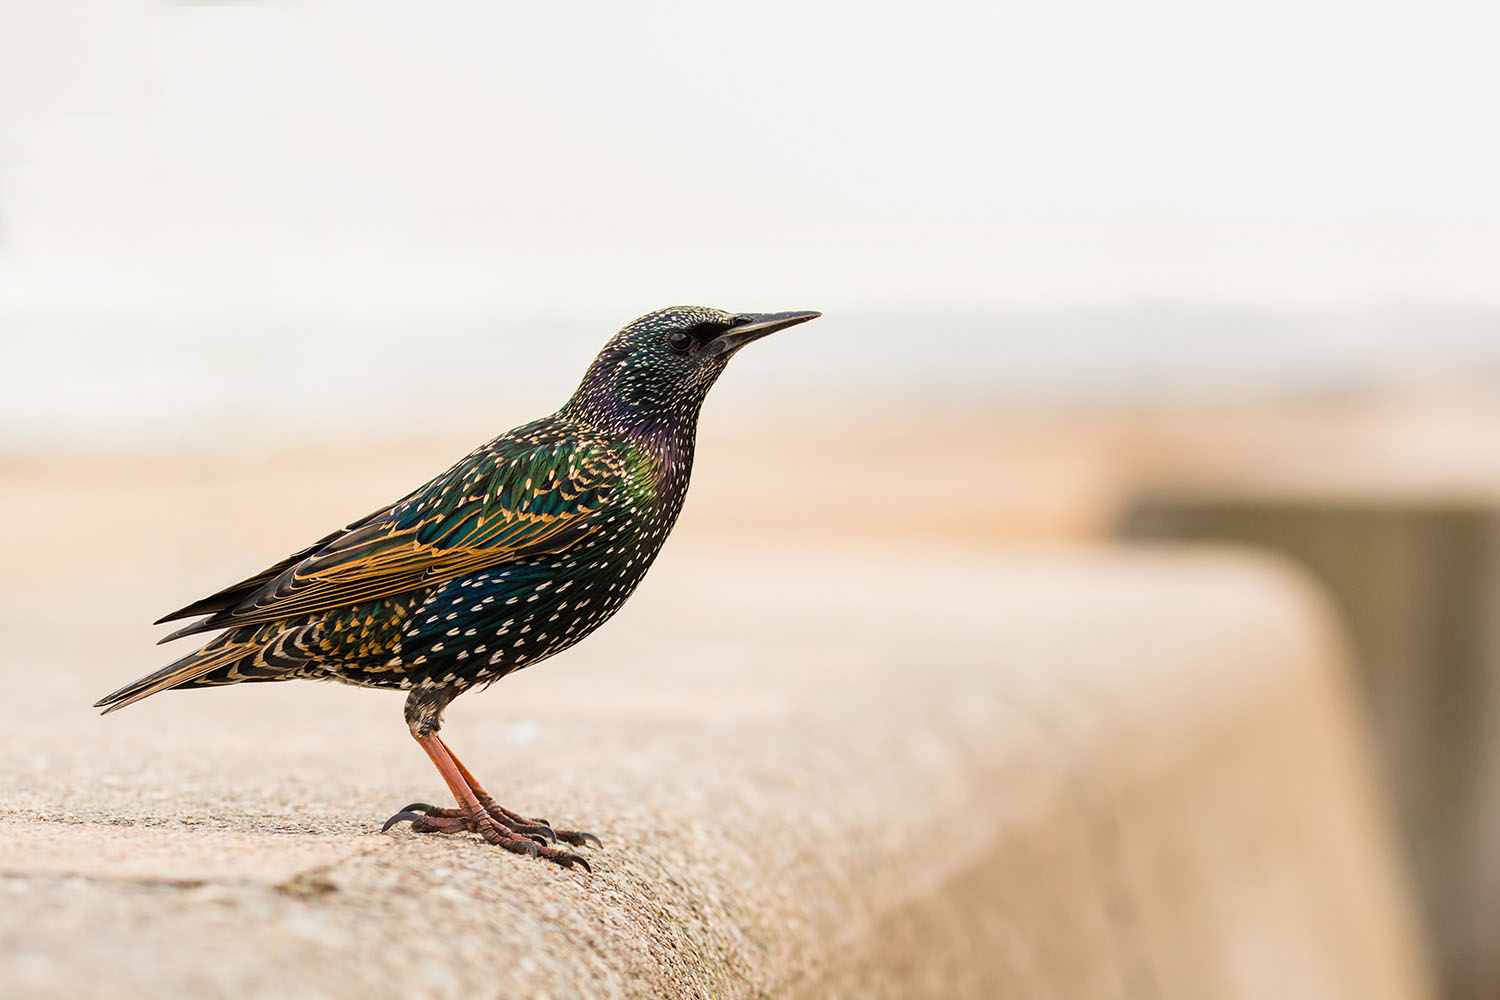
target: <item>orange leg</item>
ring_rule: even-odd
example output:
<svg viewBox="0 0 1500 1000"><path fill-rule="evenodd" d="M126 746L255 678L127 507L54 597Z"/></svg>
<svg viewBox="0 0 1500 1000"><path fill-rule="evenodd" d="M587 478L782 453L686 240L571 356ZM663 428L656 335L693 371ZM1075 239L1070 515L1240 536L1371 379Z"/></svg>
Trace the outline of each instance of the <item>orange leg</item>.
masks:
<svg viewBox="0 0 1500 1000"><path fill-rule="evenodd" d="M390 818L383 827L383 831L402 821L410 821L415 831L448 833L463 831L478 832L489 842L513 852L542 857L567 867L576 863L587 870L592 870L581 856L549 846L560 838L571 844L600 843L593 835L573 830L554 831L543 821L529 820L498 805L435 733L419 734L414 731L413 737L429 756L458 803L459 809L444 809L414 802Z"/></svg>
<svg viewBox="0 0 1500 1000"><path fill-rule="evenodd" d="M506 818L511 821L512 829L529 834L540 833L553 841L560 840L575 846L581 846L590 842L597 847L602 847L602 842L592 834L581 831L562 829L553 829L547 819L532 819L517 814L498 804L487 792L462 762L441 739L434 734L447 752L463 779L474 793L483 808L493 816Z"/></svg>

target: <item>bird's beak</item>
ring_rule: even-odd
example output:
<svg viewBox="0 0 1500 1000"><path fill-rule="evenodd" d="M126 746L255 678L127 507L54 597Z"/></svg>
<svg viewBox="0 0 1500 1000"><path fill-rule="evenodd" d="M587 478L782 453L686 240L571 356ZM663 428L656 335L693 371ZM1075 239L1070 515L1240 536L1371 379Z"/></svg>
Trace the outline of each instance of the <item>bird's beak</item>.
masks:
<svg viewBox="0 0 1500 1000"><path fill-rule="evenodd" d="M786 312L755 314L740 314L735 317L734 325L726 332L718 336L711 342L719 354L730 354L753 341L775 332L819 317L822 313L815 311L792 311Z"/></svg>

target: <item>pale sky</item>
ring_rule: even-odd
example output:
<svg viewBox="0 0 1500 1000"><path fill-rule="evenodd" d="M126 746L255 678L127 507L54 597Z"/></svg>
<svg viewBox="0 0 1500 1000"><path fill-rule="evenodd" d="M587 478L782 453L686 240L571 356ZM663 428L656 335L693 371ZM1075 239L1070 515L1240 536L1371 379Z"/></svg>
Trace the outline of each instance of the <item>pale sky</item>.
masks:
<svg viewBox="0 0 1500 1000"><path fill-rule="evenodd" d="M1480 3L1259 2L813 4L770 0L736 6L696 2L547 4L336 2L193 4L0 0L0 266L10 273L9 301L122 298L280 301L295 310L326 296L523 302L548 298L741 301L749 293L863 302L884 297L976 304L1167 299L1310 304L1395 300L1500 305L1500 65L1496 8Z"/></svg>

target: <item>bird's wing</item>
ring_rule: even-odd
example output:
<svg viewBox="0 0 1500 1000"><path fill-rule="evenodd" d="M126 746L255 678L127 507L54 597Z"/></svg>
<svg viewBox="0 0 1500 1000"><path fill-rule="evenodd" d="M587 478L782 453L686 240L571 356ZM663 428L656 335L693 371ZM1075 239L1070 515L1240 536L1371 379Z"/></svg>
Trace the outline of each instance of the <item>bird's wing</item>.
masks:
<svg viewBox="0 0 1500 1000"><path fill-rule="evenodd" d="M596 514L625 477L624 456L604 442L589 441L506 448L504 439L476 452L398 504L324 540L321 545L184 610L221 603L213 615L166 638L317 613L413 590L507 562L565 549L597 526Z"/></svg>
<svg viewBox="0 0 1500 1000"><path fill-rule="evenodd" d="M154 624L162 624L172 621L203 616L228 609L254 594L289 568L300 562L347 533L364 526L391 511L392 506L385 506L367 516L325 536L311 545L253 576L159 618Z"/></svg>

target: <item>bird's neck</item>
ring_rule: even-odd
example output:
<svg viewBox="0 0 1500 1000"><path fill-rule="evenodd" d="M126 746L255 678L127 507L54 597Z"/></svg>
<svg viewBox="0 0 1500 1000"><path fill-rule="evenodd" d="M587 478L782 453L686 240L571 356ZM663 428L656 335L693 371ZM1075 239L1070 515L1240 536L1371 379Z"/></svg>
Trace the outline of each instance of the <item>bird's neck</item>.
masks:
<svg viewBox="0 0 1500 1000"><path fill-rule="evenodd" d="M635 406L617 398L580 395L575 396L562 410L562 414L632 449L648 460L653 467L659 490L669 494L685 491L692 468L697 424L701 403L667 410Z"/></svg>

